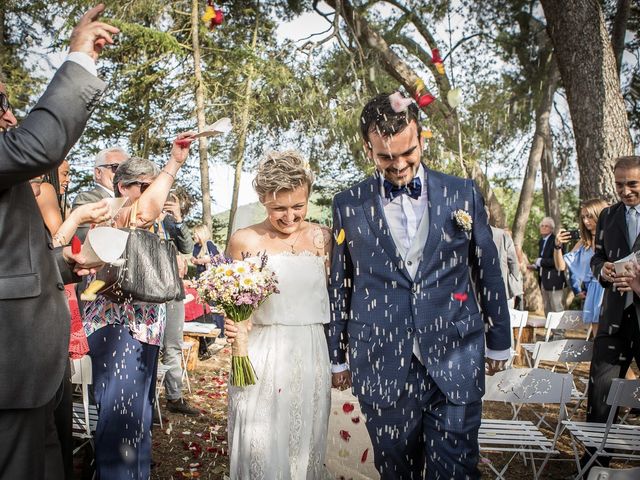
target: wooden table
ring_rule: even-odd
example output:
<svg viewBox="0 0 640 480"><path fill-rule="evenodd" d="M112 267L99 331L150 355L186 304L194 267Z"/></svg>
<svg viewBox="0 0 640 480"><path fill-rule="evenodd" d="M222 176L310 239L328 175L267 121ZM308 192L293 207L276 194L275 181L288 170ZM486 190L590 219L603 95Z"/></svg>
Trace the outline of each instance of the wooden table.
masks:
<svg viewBox="0 0 640 480"><path fill-rule="evenodd" d="M215 324L208 324L196 322L186 322L184 326L183 337L183 341L193 344L187 359L187 371L192 371L196 369L198 364L198 354L200 341L200 337L213 338L217 338L220 333L220 329L215 326Z"/></svg>

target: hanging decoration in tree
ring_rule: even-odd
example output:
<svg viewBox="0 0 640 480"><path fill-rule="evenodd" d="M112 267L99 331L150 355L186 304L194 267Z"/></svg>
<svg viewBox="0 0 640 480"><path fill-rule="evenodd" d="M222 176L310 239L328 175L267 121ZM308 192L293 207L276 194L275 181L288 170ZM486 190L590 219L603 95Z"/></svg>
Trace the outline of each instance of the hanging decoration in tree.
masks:
<svg viewBox="0 0 640 480"><path fill-rule="evenodd" d="M424 108L430 104L435 100L434 96L428 93L422 93L425 89L425 85L422 79L418 78L415 82L416 91L414 97L417 103L420 108Z"/></svg>
<svg viewBox="0 0 640 480"><path fill-rule="evenodd" d="M451 108L457 108L460 104L462 100L462 93L460 87L452 89L447 93L447 101Z"/></svg>
<svg viewBox="0 0 640 480"><path fill-rule="evenodd" d="M432 63L435 65L436 69L440 75L444 75L445 71L443 61L437 48L433 48L432 51Z"/></svg>
<svg viewBox="0 0 640 480"><path fill-rule="evenodd" d="M208 23L208 27L211 31L217 26L221 25L224 21L224 17L223 13L221 9L216 9L213 4L213 0L207 0L207 5L204 13L201 19L206 23Z"/></svg>

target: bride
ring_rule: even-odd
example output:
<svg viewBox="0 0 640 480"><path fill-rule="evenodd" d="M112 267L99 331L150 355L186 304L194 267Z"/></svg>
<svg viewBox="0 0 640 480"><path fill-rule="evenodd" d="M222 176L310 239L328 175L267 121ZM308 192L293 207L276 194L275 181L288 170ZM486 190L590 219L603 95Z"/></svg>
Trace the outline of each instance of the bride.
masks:
<svg viewBox="0 0 640 480"><path fill-rule="evenodd" d="M303 158L295 151L271 152L259 165L254 187L267 212L267 217L264 221L233 233L227 253L235 259L267 253L268 265L277 275L280 293L272 295L253 313L251 320L253 327L249 334L249 355L257 376L257 384L247 387L229 387L228 431L230 448L230 479L311 479L329 478L324 466L330 399L330 365L323 323L328 323L330 314L326 283L327 261L332 237L328 229L305 220L314 176ZM237 330L231 320L225 320L226 335L232 342Z"/></svg>

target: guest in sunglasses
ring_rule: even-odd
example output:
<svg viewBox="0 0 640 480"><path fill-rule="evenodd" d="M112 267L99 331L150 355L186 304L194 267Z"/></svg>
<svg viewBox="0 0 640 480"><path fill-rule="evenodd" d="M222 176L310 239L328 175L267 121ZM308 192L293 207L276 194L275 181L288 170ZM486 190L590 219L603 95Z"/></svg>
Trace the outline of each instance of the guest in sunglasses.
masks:
<svg viewBox="0 0 640 480"><path fill-rule="evenodd" d="M164 305L147 303L143 304L114 303L98 293L96 300L85 302L83 309L83 322L89 345L92 364L94 395L99 411L99 416L94 439L97 477L102 480L148 479L150 474L151 452L151 429L155 391L157 361L166 319ZM130 203L122 208L115 218L115 227L128 226L132 212L132 204L136 201L135 224L137 228L149 228L157 225L177 172L186 160L192 136L180 134L174 143L170 159L161 170L151 161L135 156L121 163L113 179L114 192L117 197L127 197Z"/></svg>
<svg viewBox="0 0 640 480"><path fill-rule="evenodd" d="M104 198L114 198L113 178L119 165L130 157L122 148L114 147L102 150L96 155L94 163L94 178L95 186L93 189L81 192L75 197L72 208L74 210L84 204L96 202ZM83 242L90 225L83 225L78 229L77 234Z"/></svg>

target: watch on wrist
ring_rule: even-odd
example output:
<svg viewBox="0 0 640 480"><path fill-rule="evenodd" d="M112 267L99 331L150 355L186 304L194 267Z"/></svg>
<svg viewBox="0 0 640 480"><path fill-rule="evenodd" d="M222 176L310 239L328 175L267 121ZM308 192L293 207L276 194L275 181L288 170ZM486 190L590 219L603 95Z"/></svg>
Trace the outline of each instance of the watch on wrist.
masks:
<svg viewBox="0 0 640 480"><path fill-rule="evenodd" d="M564 247L561 245L554 245L554 247L556 250L560 250Z"/></svg>

